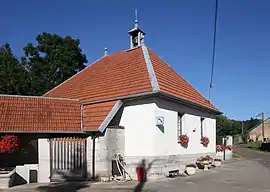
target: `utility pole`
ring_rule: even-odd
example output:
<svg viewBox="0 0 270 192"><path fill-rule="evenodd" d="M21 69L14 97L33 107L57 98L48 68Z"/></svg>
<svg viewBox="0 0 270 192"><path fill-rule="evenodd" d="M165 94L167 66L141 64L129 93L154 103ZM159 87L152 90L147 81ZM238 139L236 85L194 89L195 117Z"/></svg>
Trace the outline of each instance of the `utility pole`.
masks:
<svg viewBox="0 0 270 192"><path fill-rule="evenodd" d="M264 126L265 116L264 118L265 113L264 112L260 113L255 117L262 116L262 142L266 141L265 140L265 133Z"/></svg>
<svg viewBox="0 0 270 192"><path fill-rule="evenodd" d="M241 131L242 141L242 142L246 143L247 141L247 137L244 138L244 121L242 121Z"/></svg>
<svg viewBox="0 0 270 192"><path fill-rule="evenodd" d="M261 113L262 117L262 133L263 143L265 141L264 132L264 112Z"/></svg>
<svg viewBox="0 0 270 192"><path fill-rule="evenodd" d="M242 121L242 137L244 133L244 121Z"/></svg>

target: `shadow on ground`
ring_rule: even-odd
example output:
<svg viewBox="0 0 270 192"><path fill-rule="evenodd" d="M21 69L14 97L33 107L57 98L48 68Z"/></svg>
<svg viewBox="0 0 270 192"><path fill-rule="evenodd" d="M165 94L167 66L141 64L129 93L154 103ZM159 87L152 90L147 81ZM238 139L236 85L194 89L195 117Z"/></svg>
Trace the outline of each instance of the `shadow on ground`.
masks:
<svg viewBox="0 0 270 192"><path fill-rule="evenodd" d="M38 191L45 192L76 192L77 190L90 187L90 186L89 182L62 182L60 183L52 183L48 185L45 186L41 186L37 188Z"/></svg>
<svg viewBox="0 0 270 192"><path fill-rule="evenodd" d="M142 179L137 185L134 190L134 192L139 192L143 191L143 188L145 184L147 181L147 174L151 168L153 163L154 163L154 161L150 162L146 168L146 161L145 159L141 159L143 160L139 163L139 167L141 167L144 171L145 169L145 173L144 177L146 177Z"/></svg>
<svg viewBox="0 0 270 192"><path fill-rule="evenodd" d="M70 175L66 175L63 173L59 173L64 181L59 182L51 183L50 184L37 187L36 190L42 192L75 192L80 190L81 189L88 188L90 189L86 191L112 191L133 192L155 192L155 191L148 189L143 189L147 181L147 174L151 168L154 161L150 162L147 166L145 161L147 160L143 159L139 162L138 166L142 168L145 172L145 173L142 180L134 187L129 187L131 188L125 187L106 187L102 186L98 187L90 186L91 185L89 181L67 181L70 179ZM73 171L75 176L75 170L71 171L71 175L73 175Z"/></svg>

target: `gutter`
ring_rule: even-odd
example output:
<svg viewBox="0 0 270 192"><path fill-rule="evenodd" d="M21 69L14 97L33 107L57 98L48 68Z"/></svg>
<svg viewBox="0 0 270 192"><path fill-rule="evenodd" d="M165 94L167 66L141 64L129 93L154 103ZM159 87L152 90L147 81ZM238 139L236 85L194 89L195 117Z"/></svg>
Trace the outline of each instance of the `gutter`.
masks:
<svg viewBox="0 0 270 192"><path fill-rule="evenodd" d="M183 99L177 97L161 91L159 91L159 93L160 95L171 99L179 102L193 107L199 109L214 113L218 115L224 114L222 112L212 109L208 108L198 104L191 102L187 100Z"/></svg>
<svg viewBox="0 0 270 192"><path fill-rule="evenodd" d="M152 92L147 92L135 94L128 95L117 97L107 99L97 100L85 102L82 102L82 105L86 105L99 103L112 101L117 100L133 99L136 98L148 96L151 96L158 93L160 91L150 91Z"/></svg>
<svg viewBox="0 0 270 192"><path fill-rule="evenodd" d="M87 135L87 133L83 131L21 131L23 130L17 131L1 131L0 129L0 134L3 133L25 133L40 134L47 134L45 133L50 134L83 134Z"/></svg>
<svg viewBox="0 0 270 192"><path fill-rule="evenodd" d="M111 101L118 100L130 100L137 99L141 97L154 96L154 95L161 96L165 97L166 99L170 99L192 107L206 111L211 112L217 115L219 115L223 114L222 112L212 109L208 108L203 106L189 101L184 99L179 98L175 96L169 94L162 91L157 90L155 91L142 93L129 95L123 96L107 99L92 101L87 102L83 102L82 105L94 104L98 103Z"/></svg>

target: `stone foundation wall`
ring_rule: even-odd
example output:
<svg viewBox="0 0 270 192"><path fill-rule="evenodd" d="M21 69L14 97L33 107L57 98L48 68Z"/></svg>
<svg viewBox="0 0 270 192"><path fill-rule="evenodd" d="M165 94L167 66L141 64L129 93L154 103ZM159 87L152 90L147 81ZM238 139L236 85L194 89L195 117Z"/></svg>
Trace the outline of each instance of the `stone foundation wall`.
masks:
<svg viewBox="0 0 270 192"><path fill-rule="evenodd" d="M121 154L124 158L126 164L125 169L131 176L133 180L136 180L137 178L136 168L141 164L142 160L145 160L145 168L148 169L147 178L150 180L162 179L169 175L169 171L177 170L181 173L183 173L185 169L185 164L195 163L196 159L202 156L209 155L215 158L216 154L214 153L207 153L191 154L179 155L157 156L124 156L125 152L125 130L120 128L109 128L103 137L96 138L95 143L95 175L98 177L108 177L112 176L112 161L115 157L116 154ZM92 165L93 145L93 141L89 136L88 140L87 169L90 178L92 175Z"/></svg>
<svg viewBox="0 0 270 192"><path fill-rule="evenodd" d="M124 139L125 133L123 128L107 128L104 136L96 138L95 141L95 175L98 176L111 176L112 165L112 161L115 157L116 154L120 154L124 157L124 144L125 140ZM87 156L87 169L89 177L93 176L92 175L92 168L93 146L93 141L91 137L89 137L87 143L88 147Z"/></svg>
<svg viewBox="0 0 270 192"><path fill-rule="evenodd" d="M131 176L133 180L137 180L136 167L137 167L141 164L142 160L145 160L145 169L148 170L147 173L147 178L150 180L155 180L164 178L168 176L169 175L169 171L178 170L179 170L179 173L183 173L185 170L185 166L186 164L195 163L195 162L198 158L202 156L209 155L212 157L215 157L215 153L209 153L207 154L195 154L181 155L159 156L150 156L138 157L140 156L132 157L125 157L125 161L126 165L125 169Z"/></svg>

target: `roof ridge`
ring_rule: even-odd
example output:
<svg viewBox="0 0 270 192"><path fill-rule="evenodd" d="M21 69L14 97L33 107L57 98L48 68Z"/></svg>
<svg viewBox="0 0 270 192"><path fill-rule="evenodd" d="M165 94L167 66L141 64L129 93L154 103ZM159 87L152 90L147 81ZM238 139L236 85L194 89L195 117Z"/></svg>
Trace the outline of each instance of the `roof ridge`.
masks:
<svg viewBox="0 0 270 192"><path fill-rule="evenodd" d="M170 65L163 59L157 54L149 48L148 48L152 53L153 54L154 54L160 59L167 65L173 70L171 71L173 71L181 78L183 78L181 79L187 83L187 84L193 88L193 86L184 78L175 70L174 70L172 66ZM204 98L206 102L207 102L211 105L218 109L218 108L213 105L201 92L194 88L195 91L199 93L200 96Z"/></svg>
<svg viewBox="0 0 270 192"><path fill-rule="evenodd" d="M0 97L15 97L28 98L32 98L43 99L58 100L62 100L75 101L79 101L78 99L62 98L47 97L45 96L35 96L19 95L10 95L0 94Z"/></svg>
<svg viewBox="0 0 270 192"><path fill-rule="evenodd" d="M151 59L149 54L148 49L144 44L142 47L142 49L143 53L147 69L149 76L150 83L152 87L152 91L159 91L160 89L159 85L155 72L154 67L153 67Z"/></svg>

